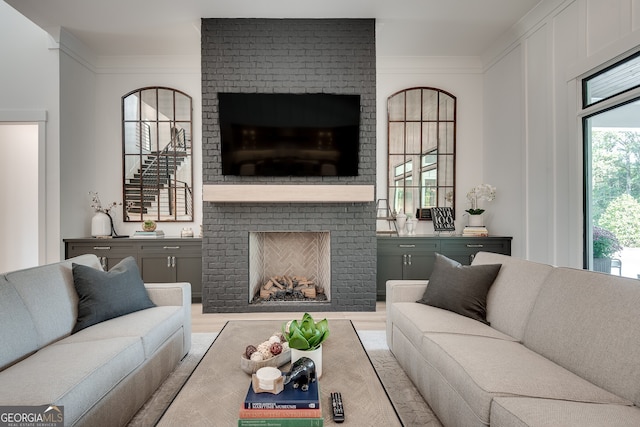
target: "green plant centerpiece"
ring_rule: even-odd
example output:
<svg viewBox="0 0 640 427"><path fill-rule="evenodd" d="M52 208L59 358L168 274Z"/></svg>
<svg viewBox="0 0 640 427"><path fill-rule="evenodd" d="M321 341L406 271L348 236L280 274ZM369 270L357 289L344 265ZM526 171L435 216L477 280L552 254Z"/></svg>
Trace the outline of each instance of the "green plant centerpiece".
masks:
<svg viewBox="0 0 640 427"><path fill-rule="evenodd" d="M328 338L329 334L328 321L324 319L316 323L313 318L309 313L305 313L301 321L293 320L283 324L282 330L286 341L288 342L290 348L304 351L317 349Z"/></svg>
<svg viewBox="0 0 640 427"><path fill-rule="evenodd" d="M316 323L313 318L309 313L305 313L300 321L294 320L285 323L282 327L283 335L291 350L291 362L292 364L300 358L306 357L314 361L316 371L316 378L320 378L322 374L322 345L329 335L329 331L328 322L326 318Z"/></svg>

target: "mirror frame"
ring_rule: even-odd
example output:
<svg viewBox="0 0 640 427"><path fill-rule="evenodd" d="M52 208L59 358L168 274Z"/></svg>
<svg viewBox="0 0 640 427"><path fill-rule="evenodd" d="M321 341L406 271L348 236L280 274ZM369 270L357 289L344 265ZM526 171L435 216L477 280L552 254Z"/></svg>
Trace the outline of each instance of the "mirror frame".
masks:
<svg viewBox="0 0 640 427"><path fill-rule="evenodd" d="M431 220L431 207L452 207L455 219L455 185L457 101L455 96L443 90L430 87L413 87L393 93L387 100L388 160L387 176L388 200L390 208L395 215L402 209L405 214L414 216L421 220Z"/></svg>
<svg viewBox="0 0 640 427"><path fill-rule="evenodd" d="M193 126L193 98L182 91L167 87L154 86L136 89L122 96L122 133L124 222L139 222L149 220L160 222L192 222L194 217L192 144Z"/></svg>

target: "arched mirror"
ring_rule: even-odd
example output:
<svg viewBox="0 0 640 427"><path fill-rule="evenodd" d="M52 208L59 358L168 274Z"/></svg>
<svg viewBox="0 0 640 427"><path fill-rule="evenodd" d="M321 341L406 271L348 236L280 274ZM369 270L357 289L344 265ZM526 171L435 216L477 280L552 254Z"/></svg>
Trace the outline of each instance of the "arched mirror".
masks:
<svg viewBox="0 0 640 427"><path fill-rule="evenodd" d="M454 207L455 195L456 99L453 95L439 89L424 87L416 87L397 92L388 98L388 200L391 211L415 215L420 219L431 220L430 207Z"/></svg>
<svg viewBox="0 0 640 427"><path fill-rule="evenodd" d="M163 87L148 87L133 91L122 97L123 121L123 181L125 221L193 221L192 128L192 98L181 91Z"/></svg>

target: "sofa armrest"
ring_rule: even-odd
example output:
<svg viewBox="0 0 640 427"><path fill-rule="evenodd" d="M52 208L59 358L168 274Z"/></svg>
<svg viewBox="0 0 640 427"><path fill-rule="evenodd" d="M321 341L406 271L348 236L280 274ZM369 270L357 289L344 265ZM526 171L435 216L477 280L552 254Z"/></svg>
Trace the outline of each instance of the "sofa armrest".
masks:
<svg viewBox="0 0 640 427"><path fill-rule="evenodd" d="M428 280L390 280L386 282L386 301L387 307L396 302L414 302L422 298L428 284Z"/></svg>
<svg viewBox="0 0 640 427"><path fill-rule="evenodd" d="M177 283L145 283L148 294L152 302L158 306L181 306L183 310L183 327L184 333L183 356L187 354L191 346L191 291L191 284L187 282L179 282Z"/></svg>

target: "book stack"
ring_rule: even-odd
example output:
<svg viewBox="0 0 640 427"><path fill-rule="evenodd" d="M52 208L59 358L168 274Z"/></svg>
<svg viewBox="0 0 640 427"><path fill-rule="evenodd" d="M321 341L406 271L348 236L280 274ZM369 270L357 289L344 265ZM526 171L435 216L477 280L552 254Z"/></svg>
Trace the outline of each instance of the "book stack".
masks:
<svg viewBox="0 0 640 427"><path fill-rule="evenodd" d="M466 226L463 231L462 236L465 237L487 237L488 235L488 231L486 227L482 226Z"/></svg>
<svg viewBox="0 0 640 427"><path fill-rule="evenodd" d="M250 385L240 411L238 427L324 427L320 401L319 382L315 381L310 384L306 392L293 388L293 383L286 384L283 391L278 394L267 393L255 393L252 385Z"/></svg>
<svg viewBox="0 0 640 427"><path fill-rule="evenodd" d="M154 231L136 231L132 237L135 238L162 238L165 236L163 231L161 230L158 230Z"/></svg>

